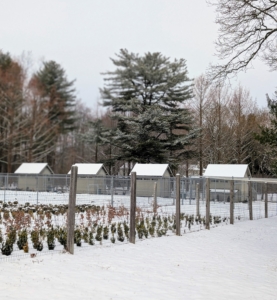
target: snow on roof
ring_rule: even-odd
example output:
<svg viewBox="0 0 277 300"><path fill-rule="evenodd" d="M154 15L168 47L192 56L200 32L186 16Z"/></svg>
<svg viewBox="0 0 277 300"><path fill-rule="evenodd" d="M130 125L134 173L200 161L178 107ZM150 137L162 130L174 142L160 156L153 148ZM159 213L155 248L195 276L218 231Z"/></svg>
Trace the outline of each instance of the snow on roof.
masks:
<svg viewBox="0 0 277 300"><path fill-rule="evenodd" d="M207 177L227 177L244 178L248 176L248 173L250 176L250 172L247 164L209 164L205 172L204 176Z"/></svg>
<svg viewBox="0 0 277 300"><path fill-rule="evenodd" d="M20 174L40 174L47 166L51 172L52 174L53 172L50 167L49 167L47 163L22 163L21 166L13 173Z"/></svg>
<svg viewBox="0 0 277 300"><path fill-rule="evenodd" d="M168 168L169 168L169 165L167 164L143 164L137 163L132 170L132 172L136 172L136 175L139 176L163 176Z"/></svg>
<svg viewBox="0 0 277 300"><path fill-rule="evenodd" d="M99 163L78 163L73 165L78 167L78 175L97 175L101 168L105 168L103 166L103 164ZM71 170L69 170L68 174L71 174Z"/></svg>

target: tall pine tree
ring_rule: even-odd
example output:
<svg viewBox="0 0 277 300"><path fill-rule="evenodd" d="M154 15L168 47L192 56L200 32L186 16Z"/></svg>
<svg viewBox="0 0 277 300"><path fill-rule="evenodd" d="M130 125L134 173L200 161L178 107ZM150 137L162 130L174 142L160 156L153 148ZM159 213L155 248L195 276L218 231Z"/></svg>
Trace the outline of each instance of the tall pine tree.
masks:
<svg viewBox="0 0 277 300"><path fill-rule="evenodd" d="M267 145L268 149L264 148L264 153L269 152L269 160L270 162L267 167L266 173L276 176L277 174L277 161L276 157L277 153L277 91L275 91L275 98L270 98L267 94L267 99L270 116L269 121L267 126L262 126L260 127L261 131L260 133L255 135L255 137L261 144L266 145Z"/></svg>
<svg viewBox="0 0 277 300"><path fill-rule="evenodd" d="M56 136L56 142L53 146L53 151L47 156L47 161L55 171L55 161L56 151L58 143L63 144L61 141L64 135L74 129L75 116L75 107L76 103L75 90L73 86L74 81L68 81L65 71L59 64L53 61L47 61L49 62L44 62L42 68L34 75L34 79L38 84L42 96L47 106L48 121L53 135Z"/></svg>
<svg viewBox="0 0 277 300"><path fill-rule="evenodd" d="M111 107L112 113L112 117L117 120L117 129L111 138L113 145L116 145L120 150L120 154L113 159L124 161L146 163L170 163L174 170L180 162L190 154L186 148L197 134L197 130L192 130L192 120L190 116L190 112L183 106L184 102L192 97L192 92L191 81L188 77L188 73L185 59L171 61L160 53L146 53L143 57L122 49L115 59L111 60L116 67L115 71L108 72L104 73L105 86L100 90L105 106Z"/></svg>

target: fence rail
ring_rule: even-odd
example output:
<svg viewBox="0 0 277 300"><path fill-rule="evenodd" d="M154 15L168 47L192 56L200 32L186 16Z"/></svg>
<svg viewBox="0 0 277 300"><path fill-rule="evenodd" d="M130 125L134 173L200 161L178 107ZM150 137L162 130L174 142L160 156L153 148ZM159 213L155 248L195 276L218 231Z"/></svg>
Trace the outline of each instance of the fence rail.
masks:
<svg viewBox="0 0 277 300"><path fill-rule="evenodd" d="M227 224L234 224L241 221L277 216L277 181L257 179L245 180L218 178L181 178L178 174L177 178L144 177L133 176L133 181L130 177L94 176L78 176L76 186L76 202L75 219L74 240L76 231L86 246L95 244L96 242L103 243L115 242L115 240L132 242L152 236L157 236L188 233ZM69 175L36 176L28 175L0 174L0 227L3 237L8 237L7 233L17 227L21 228L18 233L18 237L23 228L27 228L29 243L34 243L30 234L35 231L39 233L45 250L46 246L45 238L53 231L55 235L54 239L59 242L56 249L61 250L63 246L62 242L68 222L68 213L69 195L71 180ZM15 255L20 251L14 245Z"/></svg>

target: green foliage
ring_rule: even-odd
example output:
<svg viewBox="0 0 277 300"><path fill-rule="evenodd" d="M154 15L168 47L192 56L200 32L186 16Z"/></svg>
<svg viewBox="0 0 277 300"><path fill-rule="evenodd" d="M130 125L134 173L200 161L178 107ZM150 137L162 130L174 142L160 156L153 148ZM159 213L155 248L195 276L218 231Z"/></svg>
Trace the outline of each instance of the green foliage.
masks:
<svg viewBox="0 0 277 300"><path fill-rule="evenodd" d="M89 232L88 227L86 227L83 232L82 235L82 237L85 243L89 243Z"/></svg>
<svg viewBox="0 0 277 300"><path fill-rule="evenodd" d="M12 245L16 242L17 232L16 234L16 229L12 227L11 226L8 230L7 235L7 241Z"/></svg>
<svg viewBox="0 0 277 300"><path fill-rule="evenodd" d="M128 241L129 237L129 227L126 221L125 220L123 224L124 228L124 232L125 236L127 239Z"/></svg>
<svg viewBox="0 0 277 300"><path fill-rule="evenodd" d="M96 232L96 236L95 239L101 243L102 242L102 238L103 226L102 225L98 225Z"/></svg>
<svg viewBox="0 0 277 300"><path fill-rule="evenodd" d="M66 228L59 228L57 232L57 235L56 236L58 240L61 244L62 246L63 244L64 248L66 248L67 240L67 232Z"/></svg>
<svg viewBox="0 0 277 300"><path fill-rule="evenodd" d="M39 241L39 231L37 230L32 230L31 233L31 240L33 244L34 249L38 249L37 248Z"/></svg>
<svg viewBox="0 0 277 300"><path fill-rule="evenodd" d="M143 56L128 52L127 50L121 50L116 59L111 60L116 67L116 71L104 73L105 77L106 85L101 91L102 97L104 101L104 105L111 107L112 111L112 116L117 122L117 129L113 131L110 135L101 139L105 142L111 142L120 149L120 154L115 156L114 159L144 163L154 162L158 163L169 162L174 166L181 160L190 154L184 147L190 144L193 139L196 135L196 131L191 131L192 123L189 111L183 106L184 102L192 97L192 93L190 81L187 75L186 61L183 59L171 61L160 53L147 53Z"/></svg>
<svg viewBox="0 0 277 300"><path fill-rule="evenodd" d="M94 239L93 233L91 230L89 233L89 242L88 240L89 245L94 245L95 244Z"/></svg>
<svg viewBox="0 0 277 300"><path fill-rule="evenodd" d="M3 53L0 49L0 69L3 71L7 70L12 64L12 59L9 53Z"/></svg>
<svg viewBox="0 0 277 300"><path fill-rule="evenodd" d="M39 241L36 248L38 251L42 251L43 249L43 243L40 241Z"/></svg>
<svg viewBox="0 0 277 300"><path fill-rule="evenodd" d="M107 240L109 237L109 227L107 226L106 225L103 229L103 239Z"/></svg>
<svg viewBox="0 0 277 300"><path fill-rule="evenodd" d="M122 228L120 221L117 225L117 237L118 241L123 242L125 240Z"/></svg>
<svg viewBox="0 0 277 300"><path fill-rule="evenodd" d="M111 233L114 234L116 233L116 223L112 223L111 228Z"/></svg>
<svg viewBox="0 0 277 300"><path fill-rule="evenodd" d="M55 246L55 232L53 228L52 227L49 231L48 229L47 235L47 239L48 249L50 250L54 250Z"/></svg>
<svg viewBox="0 0 277 300"><path fill-rule="evenodd" d="M275 93L275 99L272 99L267 96L268 108L269 108L270 116L270 124L267 126L261 126L261 131L260 133L255 135L255 137L261 144L270 146L269 147L269 162L268 162L266 167L265 168L267 172L271 175L277 175L277 161L276 157L277 153L277 90Z"/></svg>
<svg viewBox="0 0 277 300"><path fill-rule="evenodd" d="M43 66L35 75L35 77L39 83L41 88L42 94L44 98L48 100L48 115L50 122L58 125L58 133L64 133L73 130L74 118L75 96L75 90L73 87L74 81L68 81L66 76L65 71L59 64L53 61L43 62Z"/></svg>
<svg viewBox="0 0 277 300"><path fill-rule="evenodd" d="M74 235L74 244L75 242L77 246L81 246L82 234L80 229L78 227L76 230L75 228Z"/></svg>
<svg viewBox="0 0 277 300"><path fill-rule="evenodd" d="M4 243L2 243L2 245L1 250L2 254L7 256L11 255L11 254L13 250L13 244L8 240Z"/></svg>
<svg viewBox="0 0 277 300"><path fill-rule="evenodd" d="M28 236L27 231L26 229L23 230L18 233L18 239L17 244L19 249L22 250L24 245L26 244L28 240Z"/></svg>

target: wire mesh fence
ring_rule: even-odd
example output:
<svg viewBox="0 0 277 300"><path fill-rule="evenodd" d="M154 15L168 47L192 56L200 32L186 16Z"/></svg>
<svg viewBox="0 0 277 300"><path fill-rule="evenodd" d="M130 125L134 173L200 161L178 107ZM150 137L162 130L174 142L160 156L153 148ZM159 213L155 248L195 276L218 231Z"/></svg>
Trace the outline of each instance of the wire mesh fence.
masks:
<svg viewBox="0 0 277 300"><path fill-rule="evenodd" d="M233 191L231 185L231 180L224 178L211 178L207 190L207 179L199 177L180 178L180 193L176 193L176 178L148 177L136 177L136 239L141 240L152 237L157 237L176 234L176 204L180 195L180 214L181 234L198 231L206 228L208 223L210 228L222 225L230 224L232 190L234 202L234 223L245 220L277 216L277 182L258 179L233 180ZM2 249L7 239L11 238L11 232L16 231L12 257L27 256L23 252L19 241L23 231L27 230L27 240L34 254L52 253L49 247L49 234L55 241L55 251L62 251L65 241L70 181L69 175L34 176L27 175L1 174L0 179L0 222ZM82 246L103 245L111 243L125 243L129 241L131 182L130 177L94 176L78 176L77 185L75 222L76 246L78 240ZM42 243L43 252L37 249L37 242ZM210 214L207 220L207 205L209 205ZM0 259L7 259L6 255L1 255ZM37 235L37 240L32 236Z"/></svg>

